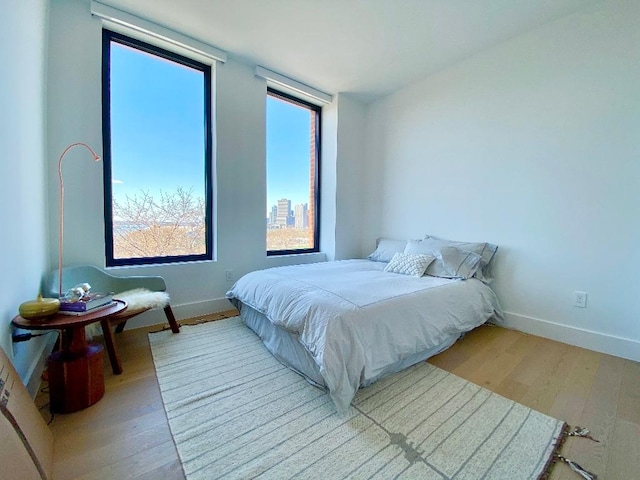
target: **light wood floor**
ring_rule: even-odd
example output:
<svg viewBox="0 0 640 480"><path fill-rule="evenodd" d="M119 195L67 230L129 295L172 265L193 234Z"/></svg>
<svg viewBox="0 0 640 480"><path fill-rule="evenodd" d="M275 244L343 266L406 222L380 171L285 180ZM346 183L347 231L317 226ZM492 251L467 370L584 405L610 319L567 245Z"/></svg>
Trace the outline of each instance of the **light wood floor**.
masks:
<svg viewBox="0 0 640 480"><path fill-rule="evenodd" d="M509 398L574 425L587 426L600 443L578 438L569 438L562 449L563 454L597 474L599 479L616 480L640 479L640 364L634 362L497 327L483 326L470 333L448 350L429 360L435 365ZM55 438L54 479L118 479L141 478L170 480L184 478L162 404L146 333L155 329L125 331L116 337L125 373L117 376L112 374L107 359L105 363L106 395L98 403L80 412L64 415L56 414L50 424ZM556 465L550 479L576 480L580 478L564 465ZM46 420L50 415L44 405L49 398L42 393L36 399ZM206 318L223 318L220 314Z"/></svg>

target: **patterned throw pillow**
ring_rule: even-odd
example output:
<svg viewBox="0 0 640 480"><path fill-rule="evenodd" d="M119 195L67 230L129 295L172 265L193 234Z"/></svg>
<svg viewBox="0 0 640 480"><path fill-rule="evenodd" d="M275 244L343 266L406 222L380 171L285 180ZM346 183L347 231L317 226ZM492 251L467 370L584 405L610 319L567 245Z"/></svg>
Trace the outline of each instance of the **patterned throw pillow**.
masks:
<svg viewBox="0 0 640 480"><path fill-rule="evenodd" d="M395 273L419 277L423 276L427 268L435 259L435 257L424 254L417 254L395 253L391 260L384 269L385 272Z"/></svg>

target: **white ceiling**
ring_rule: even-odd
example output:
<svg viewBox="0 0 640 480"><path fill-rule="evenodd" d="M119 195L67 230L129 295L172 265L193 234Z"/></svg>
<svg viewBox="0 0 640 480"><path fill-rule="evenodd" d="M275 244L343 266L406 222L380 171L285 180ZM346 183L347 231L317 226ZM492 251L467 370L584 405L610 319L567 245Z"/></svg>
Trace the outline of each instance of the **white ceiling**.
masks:
<svg viewBox="0 0 640 480"><path fill-rule="evenodd" d="M260 65L329 93L350 92L367 102L394 91L491 46L602 0L99 0L105 4L126 11L210 44L227 52L230 57L254 65Z"/></svg>

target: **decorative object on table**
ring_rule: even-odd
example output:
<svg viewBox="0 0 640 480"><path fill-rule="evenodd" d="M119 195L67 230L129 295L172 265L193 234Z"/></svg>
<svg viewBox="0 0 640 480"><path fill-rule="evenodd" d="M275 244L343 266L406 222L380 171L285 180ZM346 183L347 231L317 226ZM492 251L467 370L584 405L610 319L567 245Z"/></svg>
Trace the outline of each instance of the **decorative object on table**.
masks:
<svg viewBox="0 0 640 480"><path fill-rule="evenodd" d="M19 306L19 313L22 317L27 319L44 318L53 315L59 311L60 305L60 300L53 298L44 298L39 294L36 300L26 301Z"/></svg>
<svg viewBox="0 0 640 480"><path fill-rule="evenodd" d="M74 304L70 304L64 309L61 308L58 313L65 315L70 315L81 316L89 314L93 312L107 308L113 305L114 301L111 295L108 295L108 299L106 302L95 305L90 308L85 308L81 305L74 307L76 305L84 303L81 301ZM94 335L89 335L90 340ZM72 308L76 308L75 310ZM89 325L87 328L89 329Z"/></svg>
<svg viewBox="0 0 640 480"><path fill-rule="evenodd" d="M69 289L61 299L60 306L60 313L73 315L84 314L98 308L108 306L113 300L113 295L110 293L92 293L90 284L85 282Z"/></svg>
<svg viewBox="0 0 640 480"><path fill-rule="evenodd" d="M534 410L424 362L384 378L366 388L359 390L345 414L339 414L326 392L309 384L304 378L279 362L239 317L184 327L179 337L163 332L148 334L162 397L171 430L187 480L253 478L268 472L269 478L438 478L443 480L459 478L542 479L556 461L565 461L558 453L567 435L587 437L588 431L578 428L569 434L566 423Z"/></svg>
<svg viewBox="0 0 640 480"><path fill-rule="evenodd" d="M90 284L85 282L76 285L65 292L64 297L61 297L61 302L71 303L76 302L83 298L90 292L91 288Z"/></svg>
<svg viewBox="0 0 640 480"><path fill-rule="evenodd" d="M73 143L66 147L59 158L58 165L58 171L60 188L59 193L59 257L58 261L59 281L59 286L58 297L62 299L62 272L64 236L64 185L62 171L62 161L66 154L73 148L77 146L84 146L91 154L95 162L98 162L101 158L87 144L80 142Z"/></svg>

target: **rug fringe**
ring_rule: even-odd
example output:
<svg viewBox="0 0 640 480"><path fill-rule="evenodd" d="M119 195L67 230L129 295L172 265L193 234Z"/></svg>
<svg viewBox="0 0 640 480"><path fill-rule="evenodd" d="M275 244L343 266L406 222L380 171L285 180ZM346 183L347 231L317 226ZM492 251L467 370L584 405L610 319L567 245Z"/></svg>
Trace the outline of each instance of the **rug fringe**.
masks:
<svg viewBox="0 0 640 480"><path fill-rule="evenodd" d="M571 430L568 424L564 423L560 434L553 448L553 451L542 473L537 480L548 480L550 476L551 472L558 460L570 466L568 467L586 480L597 480L597 475L584 469L576 462L561 455L559 451L567 438L571 436L589 439L599 443L599 441L590 435L590 431L584 427L576 426Z"/></svg>
<svg viewBox="0 0 640 480"><path fill-rule="evenodd" d="M538 480L548 480L550 476L552 470L556 463L558 459L558 453L560 449L564 443L567 437L570 428L568 424L564 423L560 434L556 440L551 454L541 474L538 478Z"/></svg>
<svg viewBox="0 0 640 480"><path fill-rule="evenodd" d="M557 458L568 465L571 469L586 480L597 480L597 475L584 469L580 465L573 461L563 456L558 454Z"/></svg>
<svg viewBox="0 0 640 480"><path fill-rule="evenodd" d="M599 440L596 439L590 435L590 431L586 428L585 427L575 426L574 429L566 434L568 436L573 436L587 438L595 442L599 443Z"/></svg>

